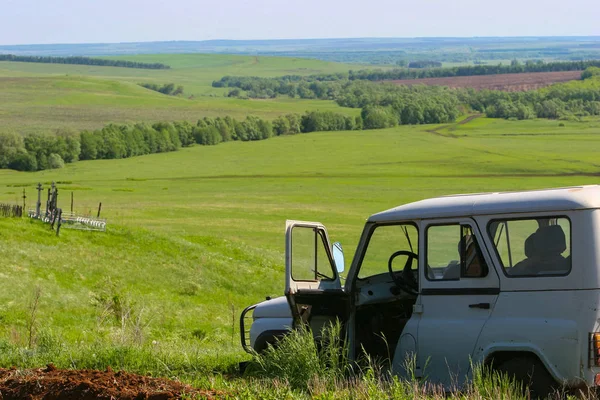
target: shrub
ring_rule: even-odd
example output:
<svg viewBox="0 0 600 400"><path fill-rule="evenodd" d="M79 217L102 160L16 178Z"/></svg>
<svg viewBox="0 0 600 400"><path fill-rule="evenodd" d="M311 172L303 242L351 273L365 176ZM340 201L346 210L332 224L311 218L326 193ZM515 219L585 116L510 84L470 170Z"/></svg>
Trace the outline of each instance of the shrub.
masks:
<svg viewBox="0 0 600 400"><path fill-rule="evenodd" d="M196 143L204 145L214 145L218 144L222 141L222 137L219 131L216 127L212 126L206 126L208 127L201 128L195 127L193 131L194 138Z"/></svg>
<svg viewBox="0 0 600 400"><path fill-rule="evenodd" d="M581 78L584 80L590 78L594 76L600 76L600 68L598 67L590 66L583 71Z"/></svg>
<svg viewBox="0 0 600 400"><path fill-rule="evenodd" d="M10 162L16 157L18 153L23 152L24 150L23 138L15 133L8 132L6 133L0 133L0 168L4 168L8 167Z"/></svg>
<svg viewBox="0 0 600 400"><path fill-rule="evenodd" d="M8 164L8 168L20 171L36 171L38 168L36 157L32 155L25 152L21 152L14 155Z"/></svg>
<svg viewBox="0 0 600 400"><path fill-rule="evenodd" d="M80 159L85 160L92 160L96 159L98 150L98 140L96 136L92 132L86 131L82 131L80 135L81 150L80 153Z"/></svg>
<svg viewBox="0 0 600 400"><path fill-rule="evenodd" d="M51 169L59 169L64 167L64 161L61 156L55 153L52 153L48 158L48 168Z"/></svg>
<svg viewBox="0 0 600 400"><path fill-rule="evenodd" d="M397 125L397 118L394 114L393 110L389 107L375 106L370 105L363 108L361 113L362 121L363 121L362 125L364 129L380 129L390 127Z"/></svg>
<svg viewBox="0 0 600 400"><path fill-rule="evenodd" d="M176 96L183 93L184 89L181 85L176 88L174 84L172 83L165 84L161 86L153 83L139 83L139 85L143 87L163 94Z"/></svg>

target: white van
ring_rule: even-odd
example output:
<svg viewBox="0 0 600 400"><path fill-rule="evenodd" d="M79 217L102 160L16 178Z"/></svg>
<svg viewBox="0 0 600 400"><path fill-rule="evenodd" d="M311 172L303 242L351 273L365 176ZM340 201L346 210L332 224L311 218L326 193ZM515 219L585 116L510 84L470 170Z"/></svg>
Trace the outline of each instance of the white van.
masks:
<svg viewBox="0 0 600 400"><path fill-rule="evenodd" d="M285 296L248 307L241 315L242 346L247 350L261 351L299 324L308 324L316 335L325 324L336 319L342 320L352 359L358 357L363 350L373 357L391 361L393 372L402 375L407 357L416 357L416 376L448 387L460 387L471 377L471 363L483 363L529 381L533 390L541 393L553 384L575 387L600 385L600 185L533 191L458 195L418 201L372 215L366 223L345 282L339 279L344 267L343 254L338 243L331 245L325 227L319 223L286 221L286 273ZM251 314L252 326L246 326Z"/></svg>

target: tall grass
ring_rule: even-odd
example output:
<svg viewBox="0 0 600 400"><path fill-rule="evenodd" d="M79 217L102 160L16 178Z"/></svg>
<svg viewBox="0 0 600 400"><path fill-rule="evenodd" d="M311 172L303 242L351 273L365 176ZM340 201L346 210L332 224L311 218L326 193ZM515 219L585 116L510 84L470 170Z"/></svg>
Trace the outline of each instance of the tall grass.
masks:
<svg viewBox="0 0 600 400"><path fill-rule="evenodd" d="M341 326L339 322L331 326L324 328L319 341L315 340L312 333L305 326L295 330L285 337L275 346L269 346L263 354L255 354L247 372L252 376L259 376L284 380L294 389L310 390L312 385L316 383L320 386L324 384L329 389L334 388L336 383L345 379L351 371L348 356L347 345L341 339Z"/></svg>
<svg viewBox="0 0 600 400"><path fill-rule="evenodd" d="M121 370L146 375L165 377L187 381L192 381L216 374L230 374L235 373L239 356L236 352L218 349L201 342L195 343L184 340L164 342L155 341L144 344L137 344L133 342L122 343L101 339L91 342L72 343L62 340L60 336L48 329L41 329L38 334L36 344L31 348L13 343L9 340L0 339L0 364L4 367L15 367L20 369L35 368L51 363L59 368L70 369L92 369L103 370L109 367L115 370Z"/></svg>
<svg viewBox="0 0 600 400"><path fill-rule="evenodd" d="M247 370L246 379L231 386L239 388L244 384L244 394L251 398L294 398L339 399L345 398L360 399L394 399L405 400L414 399L433 400L450 398L467 400L484 399L524 400L532 398L527 387L511 378L480 365L473 365L472 374L464 387L445 390L440 386L427 383L416 378L410 370L412 364L410 358L406 361L407 377L400 377L392 373L387 365L378 363L366 355L361 367L352 366L348 356L348 345L341 338L342 329L339 323L325 328L321 333L321 340L315 341L312 333L307 328L301 327L279 341L276 346L269 346L267 350L260 354L255 354ZM557 394L553 398L565 398Z"/></svg>
<svg viewBox="0 0 600 400"><path fill-rule="evenodd" d="M478 365L474 366L472 376L465 387L445 391L440 387L417 379L411 372L411 359L407 360L408 377L400 377L391 373L387 365L381 364L364 355L360 368L348 359L348 346L342 339L342 328L339 323L325 328L316 342L309 329L303 328L294 331L263 353L254 355L243 377L235 373L237 357L208 350L201 345L190 348L189 343L147 344L136 344L134 340L119 344L98 341L92 344L69 344L62 342L58 336L48 329L40 329L33 347L19 346L0 339L0 364L19 368L36 367L49 363L61 368L86 369L100 369L111 368L155 376L163 376L189 383L199 388L218 390L224 398L239 399L357 399L441 400L446 399L479 400L485 399L526 400L532 398L528 390L508 377ZM573 398L557 392L552 398ZM577 398L592 399L597 398L589 394L583 394Z"/></svg>

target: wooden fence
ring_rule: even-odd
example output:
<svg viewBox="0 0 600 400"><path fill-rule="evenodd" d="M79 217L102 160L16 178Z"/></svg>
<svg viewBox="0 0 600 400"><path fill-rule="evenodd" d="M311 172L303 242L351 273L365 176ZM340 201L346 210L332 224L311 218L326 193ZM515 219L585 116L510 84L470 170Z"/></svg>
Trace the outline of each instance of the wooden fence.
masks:
<svg viewBox="0 0 600 400"><path fill-rule="evenodd" d="M85 216L81 216L73 213L73 192L71 192L71 212L63 212L62 208L58 208L58 189L53 181L51 187L47 189L47 194L46 209L42 209L42 194L43 188L41 183L37 184L38 197L36 208L28 210L28 217L38 219L46 223L50 224L51 229L55 230L58 237L61 227L72 229L78 229L96 231L106 231L106 219L101 219L100 215L102 203L99 204L98 213L97 217Z"/></svg>

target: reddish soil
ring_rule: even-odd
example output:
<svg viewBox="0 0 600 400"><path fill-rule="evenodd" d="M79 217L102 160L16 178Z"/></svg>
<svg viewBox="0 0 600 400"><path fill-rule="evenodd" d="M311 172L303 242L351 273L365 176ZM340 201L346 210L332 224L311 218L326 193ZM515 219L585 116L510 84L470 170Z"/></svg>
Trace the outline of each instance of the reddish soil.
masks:
<svg viewBox="0 0 600 400"><path fill-rule="evenodd" d="M563 71L561 72L548 72L526 73L503 74L476 76L449 77L437 78L429 78L406 80L395 80L389 81L396 84L403 85L414 85L419 84L445 86L456 88L468 88L498 90L507 91L511 92L532 90L547 86L555 83L581 79L581 71Z"/></svg>
<svg viewBox="0 0 600 400"><path fill-rule="evenodd" d="M124 372L114 372L109 367L106 371L88 370L58 370L51 364L45 369L18 370L14 369L0 369L0 400L19 399L37 400L42 399L137 399L147 399L156 400L179 399L184 395L189 398L215 399L225 397L223 392L199 390L172 380L137 375Z"/></svg>

